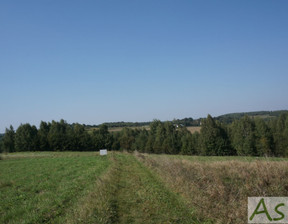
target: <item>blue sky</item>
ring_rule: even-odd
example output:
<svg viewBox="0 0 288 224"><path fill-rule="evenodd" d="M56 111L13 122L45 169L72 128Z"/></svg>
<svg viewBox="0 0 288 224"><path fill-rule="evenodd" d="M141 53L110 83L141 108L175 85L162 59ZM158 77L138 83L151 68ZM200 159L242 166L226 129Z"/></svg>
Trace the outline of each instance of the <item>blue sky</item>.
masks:
<svg viewBox="0 0 288 224"><path fill-rule="evenodd" d="M96 124L113 121L148 121L153 119L168 120L187 117L200 118L209 115L215 116L232 112L288 109L288 0L268 1L264 0L230 1L172 1L166 0L96 1L63 0L21 1L1 0L0 5L0 82L1 93L0 122L0 133L11 124L16 128L21 123L39 124L41 120L47 121L63 119L70 123L76 122L88 124Z"/></svg>

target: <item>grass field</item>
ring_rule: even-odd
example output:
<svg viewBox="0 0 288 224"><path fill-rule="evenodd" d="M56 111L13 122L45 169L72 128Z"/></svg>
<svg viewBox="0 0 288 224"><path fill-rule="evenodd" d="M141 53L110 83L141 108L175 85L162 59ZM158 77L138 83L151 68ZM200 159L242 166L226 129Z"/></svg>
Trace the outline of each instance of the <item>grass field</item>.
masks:
<svg viewBox="0 0 288 224"><path fill-rule="evenodd" d="M192 134L196 132L199 132L200 134L201 126L190 126L192 127L187 127L187 130L191 132Z"/></svg>
<svg viewBox="0 0 288 224"><path fill-rule="evenodd" d="M106 157L101 157L95 152L33 152L29 153L17 153L1 155L0 166L0 223L247 223L247 196L288 196L288 164L286 159L276 159L241 157L203 157L158 155L118 153L111 153Z"/></svg>
<svg viewBox="0 0 288 224"><path fill-rule="evenodd" d="M138 154L137 158L145 164L157 174L165 184L166 187L179 194L185 201L187 206L195 209L197 217L207 218L213 220L213 223L247 223L247 197L264 196L288 196L288 166L287 159L275 158L232 157L211 157L189 156L146 155Z"/></svg>
<svg viewBox="0 0 288 224"><path fill-rule="evenodd" d="M124 128L122 127L109 127L108 131L111 132L119 132ZM141 126L137 127L128 127L126 128L133 129L141 129L150 130L150 127L148 126ZM91 128L87 129L89 133L93 132L94 130L96 131L100 129L98 128Z"/></svg>
<svg viewBox="0 0 288 224"><path fill-rule="evenodd" d="M67 210L72 206L92 188L95 181L109 166L109 161L105 158L90 153L81 155L72 153L25 153L6 156L6 159L0 161L1 174L0 175L0 223L31 223L62 222Z"/></svg>

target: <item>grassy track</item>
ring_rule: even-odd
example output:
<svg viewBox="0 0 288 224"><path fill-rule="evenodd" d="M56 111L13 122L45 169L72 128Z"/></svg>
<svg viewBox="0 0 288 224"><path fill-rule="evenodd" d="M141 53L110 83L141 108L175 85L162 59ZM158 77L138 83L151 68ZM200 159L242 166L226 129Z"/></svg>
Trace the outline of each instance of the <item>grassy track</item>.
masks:
<svg viewBox="0 0 288 224"><path fill-rule="evenodd" d="M192 209L188 209L180 197L166 188L150 170L144 166L131 154L126 154L116 153L109 157L114 162L108 171L96 185L97 187L75 208L73 214L66 219L67 223L99 223L103 224L112 223L122 223L124 224L131 223L201 223L196 219Z"/></svg>
<svg viewBox="0 0 288 224"><path fill-rule="evenodd" d="M118 190L115 199L115 207L117 210L117 223L192 223L200 223L194 218L192 209L188 209L178 196L166 188L152 172L144 166L131 155L125 154L119 154L117 157L119 164L119 175Z"/></svg>

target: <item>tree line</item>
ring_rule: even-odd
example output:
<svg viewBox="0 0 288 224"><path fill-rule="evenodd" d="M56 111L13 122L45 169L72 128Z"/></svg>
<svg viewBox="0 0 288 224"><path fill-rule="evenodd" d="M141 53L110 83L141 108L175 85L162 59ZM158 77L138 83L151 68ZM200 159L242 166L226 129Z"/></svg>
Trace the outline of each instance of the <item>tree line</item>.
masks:
<svg viewBox="0 0 288 224"><path fill-rule="evenodd" d="M233 113L227 114L216 117L215 119L223 123L230 124L234 121L237 120L238 120L245 116L254 117L260 117L266 121L272 120L277 117L278 117L283 113L284 113L288 112L287 110L279 110L277 111L259 111L251 112Z"/></svg>
<svg viewBox="0 0 288 224"><path fill-rule="evenodd" d="M172 122L162 122L158 120L151 122L148 129L142 128L132 128L124 127L120 132L109 132L107 124L102 124L99 128L92 130L86 130L85 125L77 124L69 124L64 120L48 122L42 121L38 129L34 125L26 124L21 124L15 132L12 126L6 129L4 136L1 136L0 143L0 151L5 152L38 151L96 151L102 149L135 151L150 153L156 153L217 156L233 155L246 156L274 156L283 157L288 156L288 113L283 113L279 117L269 121L259 118L253 118L245 116L228 124L216 120L209 115L204 119L201 120L201 130L192 134L185 126L177 125Z"/></svg>
<svg viewBox="0 0 288 224"><path fill-rule="evenodd" d="M122 121L120 122L112 122L102 123L104 124L109 128L113 128L118 127L116 128L131 127L139 127L148 126L152 123L151 121L147 122L126 122ZM187 126L185 127L192 126L199 126L200 124L201 118L194 120L193 118L189 117L190 118L178 119L174 119L172 122L173 124ZM86 129L87 128L97 128L101 126L102 125L84 125Z"/></svg>

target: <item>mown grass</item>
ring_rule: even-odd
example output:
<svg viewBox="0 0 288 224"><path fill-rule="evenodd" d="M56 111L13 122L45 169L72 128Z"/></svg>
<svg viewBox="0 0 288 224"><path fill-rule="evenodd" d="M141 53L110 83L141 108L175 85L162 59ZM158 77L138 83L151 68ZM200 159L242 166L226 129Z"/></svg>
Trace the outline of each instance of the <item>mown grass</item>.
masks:
<svg viewBox="0 0 288 224"><path fill-rule="evenodd" d="M141 161L148 167L156 172L168 188L181 195L186 202L187 206L195 208L197 216L212 219L214 223L247 223L247 198L250 196L288 196L288 164L286 160L278 161L270 161L266 159L261 160L253 158L235 158L217 157L218 159L211 157L204 158L197 161L195 157L142 155L137 154L137 158Z"/></svg>
<svg viewBox="0 0 288 224"><path fill-rule="evenodd" d="M92 152L81 152L67 151L55 152L45 151L43 152L37 151L33 152L26 152L8 153L4 153L0 154L1 158L6 160L13 159L18 159L37 158L46 158L67 157L81 157L96 156L100 153L91 151Z"/></svg>
<svg viewBox="0 0 288 224"><path fill-rule="evenodd" d="M77 201L79 202L73 204L70 209L65 216L64 223L96 223L107 224L112 223L117 217L117 211L115 211L114 200L115 202L115 192L117 191L118 165L115 161L115 156L114 152L109 158L111 164L107 170L99 177L97 177L95 182L89 192Z"/></svg>
<svg viewBox="0 0 288 224"><path fill-rule="evenodd" d="M208 223L207 219L198 220L194 213L193 208L188 208L180 197L164 185L156 175L152 171L136 160L134 156L127 154L118 154L119 165L119 174L118 190L116 195L118 219L116 223L184 223Z"/></svg>
<svg viewBox="0 0 288 224"><path fill-rule="evenodd" d="M0 192L0 223L63 223L66 215L72 205L76 203L93 188L94 181L109 167L110 161L105 157L101 157L94 153L58 153L47 153L18 153L2 156L3 159L0 163Z"/></svg>

